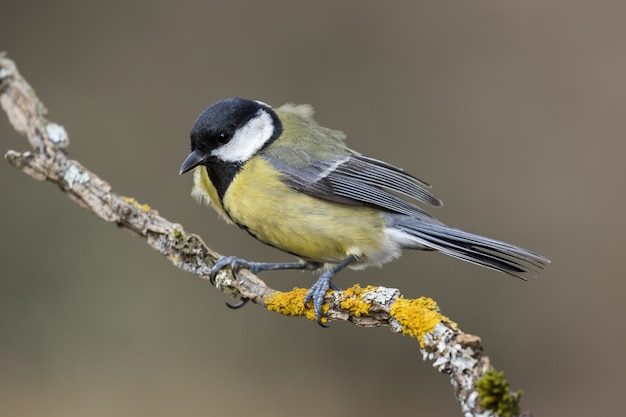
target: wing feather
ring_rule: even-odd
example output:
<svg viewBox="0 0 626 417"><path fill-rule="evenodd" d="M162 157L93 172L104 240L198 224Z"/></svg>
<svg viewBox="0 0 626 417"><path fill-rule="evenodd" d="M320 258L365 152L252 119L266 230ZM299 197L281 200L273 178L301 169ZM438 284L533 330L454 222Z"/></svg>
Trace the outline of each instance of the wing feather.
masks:
<svg viewBox="0 0 626 417"><path fill-rule="evenodd" d="M425 188L430 186L430 185L400 169L378 160L359 155L355 155L348 159L345 163L338 165L336 169L331 175L336 176L340 175L364 181L370 184L385 188L394 192L400 193L432 206L441 206L441 201Z"/></svg>
<svg viewBox="0 0 626 417"><path fill-rule="evenodd" d="M430 185L398 168L377 160L356 154L344 155L334 160L312 159L304 166L297 166L291 165L271 155L266 154L262 156L285 176L285 183L297 190L322 199L347 204L372 206L386 211L398 213L424 219L435 220L431 215L411 202L400 197L395 194L401 194L421 202L434 206L441 206L441 201L425 188Z"/></svg>

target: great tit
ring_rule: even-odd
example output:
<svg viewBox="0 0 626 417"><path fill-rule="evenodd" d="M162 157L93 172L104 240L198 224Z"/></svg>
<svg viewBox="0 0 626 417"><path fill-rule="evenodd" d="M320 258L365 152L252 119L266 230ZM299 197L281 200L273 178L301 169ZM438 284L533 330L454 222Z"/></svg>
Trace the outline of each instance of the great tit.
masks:
<svg viewBox="0 0 626 417"><path fill-rule="evenodd" d="M211 280L223 267L230 266L235 276L241 267L255 273L277 269L325 270L305 296L305 304L312 300L317 322L322 325L322 308L324 296L329 289L338 289L332 282L333 277L344 268L361 269L370 266L379 266L399 257L403 249L435 250L459 259L525 279L526 275L534 275L551 261L537 253L506 243L447 226L416 205L415 201L438 207L443 203L428 190L427 183L385 162L362 155L346 147L344 133L320 126L313 118L313 110L311 106L287 104L275 109L263 102L241 98L229 98L211 105L200 114L191 131L191 152L180 167L180 175L195 168L192 195L201 201L209 204L228 222L238 225L259 241L296 256L301 262L285 263L268 263L250 262L234 257L223 257L216 262L210 272Z"/></svg>

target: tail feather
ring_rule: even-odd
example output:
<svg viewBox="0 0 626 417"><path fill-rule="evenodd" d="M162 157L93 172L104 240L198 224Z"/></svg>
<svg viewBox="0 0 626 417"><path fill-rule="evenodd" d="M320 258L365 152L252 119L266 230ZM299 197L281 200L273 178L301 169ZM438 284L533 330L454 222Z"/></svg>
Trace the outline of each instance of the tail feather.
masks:
<svg viewBox="0 0 626 417"><path fill-rule="evenodd" d="M506 273L525 280L527 275L535 276L551 261L535 252L493 239L470 233L438 223L402 216L392 227L409 235L409 240L416 242L415 248L429 248L462 260Z"/></svg>

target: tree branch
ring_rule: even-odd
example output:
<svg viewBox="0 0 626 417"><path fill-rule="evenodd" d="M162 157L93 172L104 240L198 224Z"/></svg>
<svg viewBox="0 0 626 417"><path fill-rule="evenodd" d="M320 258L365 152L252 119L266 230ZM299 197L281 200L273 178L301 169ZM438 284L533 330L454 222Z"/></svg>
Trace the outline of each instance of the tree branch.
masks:
<svg viewBox="0 0 626 417"><path fill-rule="evenodd" d="M145 239L150 246L168 258L176 267L207 279L211 267L220 255L209 248L197 235L186 232L181 225L168 221L147 205L138 203L135 199L114 193L109 184L75 160L68 158L69 139L63 127L46 119L46 110L31 87L19 73L14 63L0 52L0 103L16 131L26 136L33 150L24 152L8 151L4 157L10 164L37 180L47 180L57 185L72 200L105 221L114 223ZM430 360L439 371L448 374L464 416L514 416L520 414L519 401L521 394L511 392L503 374L493 370L478 337L463 333L454 322L442 315L436 303L431 299L423 297L415 300L403 298L397 289L369 286L363 289L357 285L342 291L330 291L325 298L325 312L328 320L347 321L363 327L388 326L393 332L405 334L418 339L423 359ZM303 303L307 289L295 288L289 292L279 292L269 287L254 274L244 269L234 278L229 270L219 272L215 283L217 288L230 295L245 298L272 311L289 316L303 316L311 320L315 319L312 309Z"/></svg>

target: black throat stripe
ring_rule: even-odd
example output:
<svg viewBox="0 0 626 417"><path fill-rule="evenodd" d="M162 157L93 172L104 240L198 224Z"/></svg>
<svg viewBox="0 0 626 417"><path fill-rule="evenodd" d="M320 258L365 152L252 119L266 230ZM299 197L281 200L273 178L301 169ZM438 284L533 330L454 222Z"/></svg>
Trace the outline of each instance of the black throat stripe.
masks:
<svg viewBox="0 0 626 417"><path fill-rule="evenodd" d="M218 194L220 201L222 201L226 191L230 185L233 179L242 167L242 163L227 163L213 158L206 166L207 172L210 179Z"/></svg>

